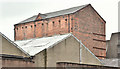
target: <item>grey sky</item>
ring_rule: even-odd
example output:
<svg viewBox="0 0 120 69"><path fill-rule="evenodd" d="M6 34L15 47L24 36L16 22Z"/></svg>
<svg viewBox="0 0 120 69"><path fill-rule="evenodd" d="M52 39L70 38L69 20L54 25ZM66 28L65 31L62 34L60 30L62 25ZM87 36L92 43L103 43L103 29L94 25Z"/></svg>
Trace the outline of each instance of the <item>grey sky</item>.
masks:
<svg viewBox="0 0 120 69"><path fill-rule="evenodd" d="M118 1L120 0L0 0L0 32L1 32L11 39L12 41L14 38L14 33L13 28L14 30L14 24L15 24L25 19L34 15L37 15L39 13L44 13L56 11L69 8L82 5L87 4L89 4L90 3L106 21L106 37L107 35L106 39L109 39L111 35L111 33L119 31L118 30Z"/></svg>

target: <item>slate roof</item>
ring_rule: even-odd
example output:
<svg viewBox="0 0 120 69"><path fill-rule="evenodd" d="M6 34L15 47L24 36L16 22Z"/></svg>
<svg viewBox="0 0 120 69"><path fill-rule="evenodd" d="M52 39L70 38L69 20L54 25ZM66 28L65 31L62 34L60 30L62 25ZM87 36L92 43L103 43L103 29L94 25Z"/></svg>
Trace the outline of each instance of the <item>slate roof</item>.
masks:
<svg viewBox="0 0 120 69"><path fill-rule="evenodd" d="M58 11L48 13L42 14L41 13L42 19L44 19L54 17L62 15L70 14L75 12L87 6L88 5L90 5L88 4L86 5L84 5L71 8ZM36 21L35 20L37 17L37 15L35 15L27 19L22 21L19 23L17 24L24 23L32 21Z"/></svg>
<svg viewBox="0 0 120 69"><path fill-rule="evenodd" d="M36 19L37 15L35 15L27 19L20 22L20 23L24 23L28 22L33 21Z"/></svg>
<svg viewBox="0 0 120 69"><path fill-rule="evenodd" d="M110 59L104 59L100 61L102 62L104 66L116 67L120 67L119 63L120 65L119 61L120 63L120 59L114 58Z"/></svg>

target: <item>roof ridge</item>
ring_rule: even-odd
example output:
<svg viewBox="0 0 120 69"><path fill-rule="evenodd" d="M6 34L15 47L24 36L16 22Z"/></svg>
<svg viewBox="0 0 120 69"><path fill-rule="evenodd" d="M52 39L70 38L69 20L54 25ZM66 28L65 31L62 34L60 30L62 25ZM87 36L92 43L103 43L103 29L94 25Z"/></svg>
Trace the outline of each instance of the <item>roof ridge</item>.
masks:
<svg viewBox="0 0 120 69"><path fill-rule="evenodd" d="M57 12L67 10L74 8L85 6L90 5L88 4L84 5L83 5L72 7L68 8L55 11L46 13L43 14L47 14Z"/></svg>
<svg viewBox="0 0 120 69"><path fill-rule="evenodd" d="M47 15L43 17L41 18L44 19L55 17L58 16L65 15L69 14L74 13L79 10L87 6L88 5L90 4L85 4L87 5L84 5L73 7L66 9L64 9L60 10L47 13L41 14L42 15ZM15 25L29 22L37 20L36 19L37 15L35 15L22 21L16 24Z"/></svg>

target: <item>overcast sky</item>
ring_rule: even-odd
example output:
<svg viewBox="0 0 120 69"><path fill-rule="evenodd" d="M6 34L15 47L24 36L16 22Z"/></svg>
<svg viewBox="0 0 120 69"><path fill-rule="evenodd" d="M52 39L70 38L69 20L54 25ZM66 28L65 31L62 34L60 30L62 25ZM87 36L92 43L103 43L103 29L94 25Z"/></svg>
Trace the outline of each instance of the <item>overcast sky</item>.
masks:
<svg viewBox="0 0 120 69"><path fill-rule="evenodd" d="M60 10L69 8L82 5L91 3L92 5L96 10L104 19L106 22L106 38L107 40L110 39L111 33L118 32L118 1L120 1L120 0L0 0L0 32L1 32L11 39L12 40L14 40L14 24L18 23L23 20L39 13L46 13Z"/></svg>

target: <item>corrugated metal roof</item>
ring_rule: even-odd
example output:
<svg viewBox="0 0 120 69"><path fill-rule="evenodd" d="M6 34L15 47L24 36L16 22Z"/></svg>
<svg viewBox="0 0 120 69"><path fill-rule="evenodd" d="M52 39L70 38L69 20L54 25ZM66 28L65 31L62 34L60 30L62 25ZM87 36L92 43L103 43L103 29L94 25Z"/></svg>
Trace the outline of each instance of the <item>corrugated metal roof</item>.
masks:
<svg viewBox="0 0 120 69"><path fill-rule="evenodd" d="M84 5L76 7L71 8L58 11L48 13L42 14L40 14L43 20L44 19L54 17L62 15L70 14L75 12L83 8L89 4L85 5ZM24 23L32 21L36 21L35 20L37 17L37 15L35 15L27 19L20 22L20 23ZM19 24L19 23L18 22L18 24Z"/></svg>

